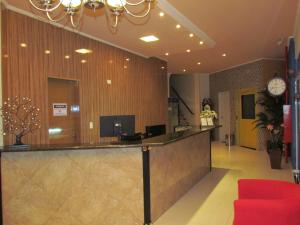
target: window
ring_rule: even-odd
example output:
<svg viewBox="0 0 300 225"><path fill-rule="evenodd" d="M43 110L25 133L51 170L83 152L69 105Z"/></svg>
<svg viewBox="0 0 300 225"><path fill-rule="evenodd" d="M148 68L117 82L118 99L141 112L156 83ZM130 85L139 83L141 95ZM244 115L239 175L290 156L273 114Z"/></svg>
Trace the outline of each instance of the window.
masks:
<svg viewBox="0 0 300 225"><path fill-rule="evenodd" d="M241 99L242 105L242 119L255 119L255 96L254 94L251 94L247 95L242 95Z"/></svg>

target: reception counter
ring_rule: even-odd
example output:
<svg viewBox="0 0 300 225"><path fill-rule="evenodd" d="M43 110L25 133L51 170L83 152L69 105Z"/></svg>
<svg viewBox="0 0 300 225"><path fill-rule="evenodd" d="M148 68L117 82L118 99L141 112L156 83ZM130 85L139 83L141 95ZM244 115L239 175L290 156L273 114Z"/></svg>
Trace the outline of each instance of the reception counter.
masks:
<svg viewBox="0 0 300 225"><path fill-rule="evenodd" d="M150 224L155 221L204 176L211 170L211 154L210 131L216 127L197 129L150 138L139 142L117 142L103 143L91 145L87 144L77 145L53 145L35 146L25 149L18 149L6 147L1 149L2 224L7 225L135 225Z"/></svg>

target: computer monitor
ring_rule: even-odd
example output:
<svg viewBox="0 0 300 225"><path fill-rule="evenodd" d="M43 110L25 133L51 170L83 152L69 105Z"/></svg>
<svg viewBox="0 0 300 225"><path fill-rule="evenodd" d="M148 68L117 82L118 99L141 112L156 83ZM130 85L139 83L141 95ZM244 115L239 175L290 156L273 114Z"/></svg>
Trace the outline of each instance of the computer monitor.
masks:
<svg viewBox="0 0 300 225"><path fill-rule="evenodd" d="M162 124L158 125L146 126L146 137L152 137L161 135L166 134L166 125Z"/></svg>
<svg viewBox="0 0 300 225"><path fill-rule="evenodd" d="M135 133L135 115L116 115L112 116L100 116L100 137L114 137L124 135L134 135Z"/></svg>

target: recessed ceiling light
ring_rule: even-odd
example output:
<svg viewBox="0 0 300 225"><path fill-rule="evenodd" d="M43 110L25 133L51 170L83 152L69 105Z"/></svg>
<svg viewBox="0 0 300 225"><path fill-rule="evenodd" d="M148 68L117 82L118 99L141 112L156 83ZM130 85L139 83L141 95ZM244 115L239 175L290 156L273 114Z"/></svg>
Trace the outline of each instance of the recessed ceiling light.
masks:
<svg viewBox="0 0 300 225"><path fill-rule="evenodd" d="M225 57L228 55L225 53L223 53L222 56Z"/></svg>
<svg viewBox="0 0 300 225"><path fill-rule="evenodd" d="M130 61L130 58L126 58L126 61Z"/></svg>
<svg viewBox="0 0 300 225"><path fill-rule="evenodd" d="M140 40L144 41L145 42L154 42L159 40L156 36L152 35L148 35L150 36L145 36L140 38Z"/></svg>
<svg viewBox="0 0 300 225"><path fill-rule="evenodd" d="M27 46L27 44L25 43L20 43L20 45L22 48L26 48Z"/></svg>
<svg viewBox="0 0 300 225"><path fill-rule="evenodd" d="M197 65L201 65L201 62L198 62Z"/></svg>
<svg viewBox="0 0 300 225"><path fill-rule="evenodd" d="M180 23L179 25L178 23L176 26L177 29L180 29L181 27Z"/></svg>
<svg viewBox="0 0 300 225"><path fill-rule="evenodd" d="M169 56L169 53L167 52L164 54L167 56Z"/></svg>
<svg viewBox="0 0 300 225"><path fill-rule="evenodd" d="M189 37L193 38L191 37L194 37L194 35L195 34L191 33L190 32Z"/></svg>
<svg viewBox="0 0 300 225"><path fill-rule="evenodd" d="M200 41L199 44L202 45L204 44L204 41Z"/></svg>
<svg viewBox="0 0 300 225"><path fill-rule="evenodd" d="M183 69L183 72L186 72L186 69Z"/></svg>
<svg viewBox="0 0 300 225"><path fill-rule="evenodd" d="M160 68L163 70L166 68L163 66Z"/></svg>
<svg viewBox="0 0 300 225"><path fill-rule="evenodd" d="M107 80L107 84L110 85L112 84L112 81L111 80Z"/></svg>
<svg viewBox="0 0 300 225"><path fill-rule="evenodd" d="M45 50L45 54L50 54L52 52L49 50Z"/></svg>
<svg viewBox="0 0 300 225"><path fill-rule="evenodd" d="M70 57L71 56L67 55L66 54L65 59L70 59Z"/></svg>
<svg viewBox="0 0 300 225"><path fill-rule="evenodd" d="M87 60L83 60L85 59L81 60L82 65L83 64L87 62Z"/></svg>
<svg viewBox="0 0 300 225"><path fill-rule="evenodd" d="M85 54L92 53L92 50L83 48L82 49L78 49L74 51L78 53L81 54Z"/></svg>
<svg viewBox="0 0 300 225"><path fill-rule="evenodd" d="M164 12L160 12L159 15L161 17L163 17L165 15Z"/></svg>
<svg viewBox="0 0 300 225"><path fill-rule="evenodd" d="M125 69L129 68L125 65L124 68Z"/></svg>
<svg viewBox="0 0 300 225"><path fill-rule="evenodd" d="M189 53L192 51L189 49L187 49L186 52Z"/></svg>

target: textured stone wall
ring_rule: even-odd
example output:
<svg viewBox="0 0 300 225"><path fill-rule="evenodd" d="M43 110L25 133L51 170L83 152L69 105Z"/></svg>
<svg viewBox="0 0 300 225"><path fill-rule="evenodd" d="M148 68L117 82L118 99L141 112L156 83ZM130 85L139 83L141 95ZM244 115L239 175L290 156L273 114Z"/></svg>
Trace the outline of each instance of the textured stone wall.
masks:
<svg viewBox="0 0 300 225"><path fill-rule="evenodd" d="M214 103L214 107L218 113L218 92L230 91L230 125L233 130L238 137L236 126L238 114L237 109L238 106L237 101L239 101L238 97L238 93L241 89L256 88L257 90L261 90L266 87L268 80L272 78L275 73L282 76L284 75L284 61L276 60L271 60L263 59L258 61L240 66L220 72L215 73L210 75L210 96ZM258 139L257 141L259 149L265 149L265 143L266 135L264 131L258 131ZM218 133L216 132L214 137L218 138Z"/></svg>

